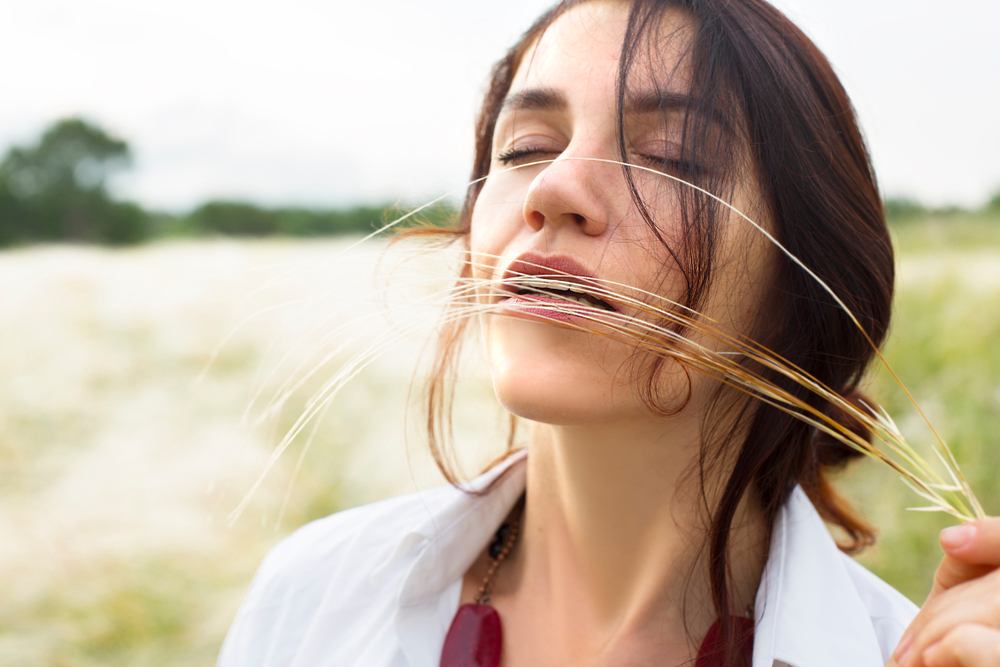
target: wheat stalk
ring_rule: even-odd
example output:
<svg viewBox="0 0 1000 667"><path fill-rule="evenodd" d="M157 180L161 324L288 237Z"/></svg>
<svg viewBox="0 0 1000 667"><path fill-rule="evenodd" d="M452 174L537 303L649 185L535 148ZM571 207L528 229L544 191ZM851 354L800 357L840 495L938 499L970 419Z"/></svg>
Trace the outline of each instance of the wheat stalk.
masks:
<svg viewBox="0 0 1000 667"><path fill-rule="evenodd" d="M658 357L672 359L789 414L895 471L905 484L931 505L912 509L920 511L942 511L965 522L983 516L982 509L949 452L945 456L935 450L936 457L945 469L948 479L944 479L907 441L886 411L870 406L858 407L798 367L742 335L726 333L721 327L695 314L687 314L684 307L661 296L643 292L642 300L623 293L621 284L588 278L587 292L616 306L623 306L641 315L666 322L665 326L634 315L625 315L582 304L562 305L523 294L518 298L537 303L554 312L569 314L599 327L587 327L555 318L548 318L532 309L532 318L547 319L551 325L571 328L597 335L614 336ZM857 420L872 433L872 441L863 438L806 401L740 363L740 359L749 360L796 383ZM581 285L547 267L540 266L550 273L509 280L504 284L515 288L520 284L533 290L580 291ZM671 328L671 323L703 340L679 333ZM651 297L663 304L650 303Z"/></svg>
<svg viewBox="0 0 1000 667"><path fill-rule="evenodd" d="M849 308L823 280L789 251L762 226L718 196L676 176L642 166L605 158L559 157L506 168L503 172L570 159L610 164L643 171L675 182L714 200L743 220L818 283L833 299L868 340L880 362L907 397L935 437L932 451L947 475L943 478L908 442L887 412L878 406L856 406L806 372L741 334L728 332L704 315L655 293L611 281L588 278L585 290L595 297L634 312L632 316L575 303L566 306L547 300L538 302L547 310L571 315L591 326L586 326L532 312L531 318L595 335L616 337L652 355L674 360L791 415L844 444L891 468L911 490L930 504L912 510L946 513L964 522L986 515L961 471L953 453ZM404 338L467 318L501 314L517 316L510 309L500 310L495 301L484 301L481 297L492 293L507 296L526 276L516 276L501 285L496 280L464 279L455 287L430 294L425 304L449 307L443 319L430 323L424 318L412 318L379 335L347 360L323 385L275 449L254 485L230 516L231 522L236 520L279 457L311 422L314 426L295 467L296 474L321 419L341 389L364 368ZM873 436L869 442L812 405L739 362L743 358L796 383L861 423ZM349 324L326 335L323 341L340 340L336 348L306 370L301 364L266 406L264 416L275 413L294 391L358 339L343 335ZM547 273L530 276L531 289L580 290L581 284L548 267L542 267ZM392 221L341 251L340 255L393 228L432 205L458 193L456 189ZM674 330L670 325L698 336L704 343ZM502 261L514 259L475 253L479 257ZM465 260L474 269L479 261L469 254ZM533 297L522 294L520 298L532 303ZM470 182L469 186L485 180L488 176Z"/></svg>

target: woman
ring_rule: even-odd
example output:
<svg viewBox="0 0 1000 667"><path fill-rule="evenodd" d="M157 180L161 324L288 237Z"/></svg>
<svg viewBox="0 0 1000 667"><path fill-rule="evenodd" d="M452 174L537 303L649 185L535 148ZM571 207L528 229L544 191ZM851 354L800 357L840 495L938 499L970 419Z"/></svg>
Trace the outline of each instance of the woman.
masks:
<svg viewBox="0 0 1000 667"><path fill-rule="evenodd" d="M457 228L446 233L470 251L429 392L431 440L440 461L449 460L441 435L449 398L444 383L471 313L486 313L480 321L497 397L510 413L528 424L528 450L514 453L463 490L449 486L350 510L303 527L273 551L262 566L224 646L219 665L748 665L884 665L894 651L902 665L976 665L996 654L990 554L1000 553L1000 529L988 521L948 553L927 610L903 636L918 609L836 549L822 519L843 527L853 549L871 542L871 529L833 492L823 473L854 454L793 417L736 391L668 355L651 355L615 322L725 354L711 331L733 332L757 341L853 400L873 348L886 334L891 304L893 258L874 175L849 101L826 60L801 32L762 0L585 0L563 3L540 19L495 69L478 123L473 178ZM815 272L855 314L862 332L816 281L718 200L751 217ZM742 359L737 361L814 405L824 406L805 389Z"/></svg>

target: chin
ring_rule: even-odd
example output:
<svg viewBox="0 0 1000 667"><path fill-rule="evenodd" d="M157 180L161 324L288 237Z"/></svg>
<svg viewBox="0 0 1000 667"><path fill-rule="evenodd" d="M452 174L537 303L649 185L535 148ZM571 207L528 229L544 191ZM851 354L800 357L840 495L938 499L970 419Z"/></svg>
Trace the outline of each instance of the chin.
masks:
<svg viewBox="0 0 1000 667"><path fill-rule="evenodd" d="M494 389L499 402L509 412L520 418L542 423L561 426L580 425L604 421L612 417L601 394L581 389L577 384L569 382L545 382L537 379L511 378L505 374L501 376L494 376Z"/></svg>
<svg viewBox="0 0 1000 667"><path fill-rule="evenodd" d="M613 420L634 409L635 402L628 382L628 374L619 371L628 357L627 350L609 350L608 341L582 332L575 332L534 322L505 318L500 322L496 322L487 335L487 347L495 393L502 406L517 417L555 425L574 425Z"/></svg>

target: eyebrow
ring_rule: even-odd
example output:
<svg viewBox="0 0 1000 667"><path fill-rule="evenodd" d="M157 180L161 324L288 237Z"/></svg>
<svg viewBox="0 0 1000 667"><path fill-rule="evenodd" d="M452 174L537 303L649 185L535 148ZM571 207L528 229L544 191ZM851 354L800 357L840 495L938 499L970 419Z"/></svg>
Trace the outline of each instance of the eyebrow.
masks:
<svg viewBox="0 0 1000 667"><path fill-rule="evenodd" d="M536 88L519 91L505 98L501 105L500 111L519 110L565 111L569 106L566 97L560 92L551 88Z"/></svg>
<svg viewBox="0 0 1000 667"><path fill-rule="evenodd" d="M710 120L724 127L728 125L724 115L714 108L706 110L703 103L696 98L681 93L650 91L631 94L627 96L625 105L627 113L637 114L662 112L668 110L683 110L687 112L694 112L705 115Z"/></svg>

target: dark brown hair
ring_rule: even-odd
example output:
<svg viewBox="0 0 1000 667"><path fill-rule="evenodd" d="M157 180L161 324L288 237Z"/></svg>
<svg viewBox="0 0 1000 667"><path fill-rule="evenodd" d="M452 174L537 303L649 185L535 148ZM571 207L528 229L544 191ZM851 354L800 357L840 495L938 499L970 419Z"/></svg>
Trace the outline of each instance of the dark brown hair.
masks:
<svg viewBox="0 0 1000 667"><path fill-rule="evenodd" d="M771 284L758 314L758 342L854 402L861 400L858 386L889 325L894 274L893 254L874 172L851 102L825 56L786 16L763 0L633 0L618 73L618 128L623 127L625 97L634 62L642 55L655 61L669 35L661 34L663 12L679 8L695 20L695 32L686 55L692 74L692 107L683 122L682 158L678 176L726 199L737 179L752 174L762 194L761 208L779 241L826 283L851 310L865 331L861 332L818 282L782 255L777 255ZM818 433L803 421L758 401L740 400L722 386L714 396L698 466L702 490L724 460L728 474L717 501L705 505L710 517L706 545L712 595L728 648L725 665L740 665L732 605L729 551L732 524L742 497L751 492L770 523L799 483L825 520L841 527L849 539L840 548L854 552L873 542L873 530L836 494L825 473L842 466L858 452ZM716 203L691 188L677 188L683 234L681 241L664 239L634 184L632 170L626 165L625 176L637 208L664 247L664 261L684 273L684 304L696 309L710 288L720 221L724 213ZM560 13L587 0L566 0L542 16L495 67L477 120L473 177L456 227L440 234L467 243L474 205L490 168L493 135L501 105L528 49ZM428 429L432 451L446 477L454 481L453 453L446 447L451 398L448 387L466 323L460 320L442 330L434 371L428 387ZM868 434L802 387L774 373L763 371L769 380L827 412L857 433ZM658 359L646 365L646 399L652 409L670 413L655 394ZM698 158L711 153L713 169L695 168ZM627 162L624 132L619 133L620 160ZM724 133L708 126L711 118L723 119ZM721 432L708 424L736 424Z"/></svg>

